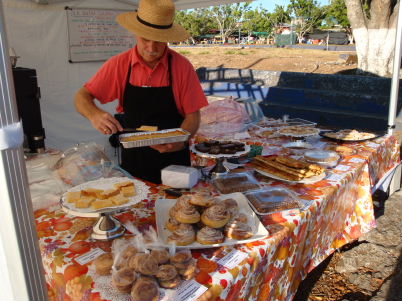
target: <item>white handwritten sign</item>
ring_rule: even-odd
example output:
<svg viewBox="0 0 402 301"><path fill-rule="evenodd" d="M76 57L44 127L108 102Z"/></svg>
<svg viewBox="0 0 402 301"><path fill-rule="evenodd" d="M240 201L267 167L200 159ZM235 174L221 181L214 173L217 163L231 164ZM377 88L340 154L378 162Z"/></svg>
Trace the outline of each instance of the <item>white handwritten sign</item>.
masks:
<svg viewBox="0 0 402 301"><path fill-rule="evenodd" d="M67 16L69 43L68 47L69 51L69 62L97 61L105 60L134 46L135 40L133 34L122 27L115 21L116 16L125 11L121 10L98 9L70 8L66 8Z"/></svg>

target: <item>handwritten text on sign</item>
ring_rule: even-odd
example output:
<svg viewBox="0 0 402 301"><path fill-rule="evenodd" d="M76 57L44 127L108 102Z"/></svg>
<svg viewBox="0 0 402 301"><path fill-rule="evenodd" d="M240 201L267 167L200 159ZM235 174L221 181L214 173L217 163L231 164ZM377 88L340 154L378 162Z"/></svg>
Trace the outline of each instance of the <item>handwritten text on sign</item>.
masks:
<svg viewBox="0 0 402 301"><path fill-rule="evenodd" d="M115 55L133 47L135 41L133 34L122 27L115 21L117 15L123 12L122 10L92 9L71 8L66 10L67 14L67 18L69 39L69 58L71 62L96 61L106 60Z"/></svg>

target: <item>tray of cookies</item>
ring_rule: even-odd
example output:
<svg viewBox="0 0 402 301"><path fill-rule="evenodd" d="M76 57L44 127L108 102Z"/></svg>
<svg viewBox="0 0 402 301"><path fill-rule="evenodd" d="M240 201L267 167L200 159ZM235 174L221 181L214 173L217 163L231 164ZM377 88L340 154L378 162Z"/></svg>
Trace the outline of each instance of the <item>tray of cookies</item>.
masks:
<svg viewBox="0 0 402 301"><path fill-rule="evenodd" d="M208 194L202 194L184 195L177 199L158 199L155 205L156 221L158 236L166 245L173 244L180 248L186 247L191 249L208 248L230 245L241 244L263 239L269 234L249 205L247 198L241 193L234 193L223 196L213 197Z"/></svg>
<svg viewBox="0 0 402 301"><path fill-rule="evenodd" d="M297 195L293 192L288 189L281 187L266 187L259 190L252 191L244 193L248 200L250 205L258 215L267 215L272 214L278 212L297 213L301 209L305 208L306 204L302 200L298 199Z"/></svg>
<svg viewBox="0 0 402 301"><path fill-rule="evenodd" d="M234 173L229 173L213 179L212 184L218 189L221 194L227 194L237 192L246 192L244 191L259 189L260 185L258 181L251 174L247 172L232 172Z"/></svg>
<svg viewBox="0 0 402 301"><path fill-rule="evenodd" d="M168 129L157 131L138 132L134 133L128 133L119 135L119 140L123 147L126 148L142 147L147 146L162 144L178 142L183 142L188 140L190 136L189 132L183 129L179 128L172 129Z"/></svg>
<svg viewBox="0 0 402 301"><path fill-rule="evenodd" d="M60 202L62 209L66 212L75 216L90 217L97 217L102 213L117 211L128 207L134 205L147 197L150 188L143 182L138 180L125 177L113 177L111 178L103 178L81 184L71 188L62 195Z"/></svg>
<svg viewBox="0 0 402 301"><path fill-rule="evenodd" d="M214 158L229 158L242 156L248 154L250 150L250 146L242 142L236 141L225 141L209 140L191 146L190 150L196 154L201 157Z"/></svg>
<svg viewBox="0 0 402 301"><path fill-rule="evenodd" d="M295 159L289 156L270 156L269 157L257 156L253 158L252 164L256 172L268 177L290 183L301 183L308 184L317 182L325 178L325 168L317 164L310 163L303 160Z"/></svg>

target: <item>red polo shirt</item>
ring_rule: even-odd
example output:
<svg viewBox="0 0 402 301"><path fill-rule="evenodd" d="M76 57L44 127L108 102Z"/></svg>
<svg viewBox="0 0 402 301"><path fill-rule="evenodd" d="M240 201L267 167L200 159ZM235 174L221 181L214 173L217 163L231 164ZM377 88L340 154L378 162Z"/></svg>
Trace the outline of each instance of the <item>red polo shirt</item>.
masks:
<svg viewBox="0 0 402 301"><path fill-rule="evenodd" d="M95 98L99 100L102 104L118 100L117 112L123 112L123 97L130 63L132 68L130 79L131 85L138 86L160 87L169 85L168 58L168 53L172 54L171 63L173 82L173 92L178 110L183 115L195 112L208 104L207 100L199 82L197 75L188 59L167 47L165 52L158 64L152 69L146 65L142 59L138 54L137 47L131 49L109 59L88 82L84 85Z"/></svg>

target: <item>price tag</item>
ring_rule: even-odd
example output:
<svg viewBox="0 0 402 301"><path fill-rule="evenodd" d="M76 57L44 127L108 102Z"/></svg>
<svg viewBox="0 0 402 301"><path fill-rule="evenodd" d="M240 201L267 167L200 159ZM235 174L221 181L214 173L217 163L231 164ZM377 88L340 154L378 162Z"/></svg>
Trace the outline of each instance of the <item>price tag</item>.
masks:
<svg viewBox="0 0 402 301"><path fill-rule="evenodd" d="M195 300L203 294L207 289L208 288L204 286L199 283L193 279L192 280L186 281L181 284L178 288L176 294L176 298L172 299L174 300L187 301L191 301Z"/></svg>
<svg viewBox="0 0 402 301"><path fill-rule="evenodd" d="M246 131L245 132L235 133L234 135L234 139L244 139L251 138L250 134Z"/></svg>
<svg viewBox="0 0 402 301"><path fill-rule="evenodd" d="M80 265L84 265L92 261L101 255L105 253L107 253L102 250L103 249L97 248L94 249L76 258L76 260Z"/></svg>
<svg viewBox="0 0 402 301"><path fill-rule="evenodd" d="M348 171L351 167L346 165L338 165L336 168L336 170L344 171Z"/></svg>
<svg viewBox="0 0 402 301"><path fill-rule="evenodd" d="M233 250L225 256L218 261L218 265L219 264L225 267L230 270L234 268L241 262L246 258L248 257L248 254L239 250L235 249L236 250Z"/></svg>
<svg viewBox="0 0 402 301"><path fill-rule="evenodd" d="M356 163L360 163L365 161L365 159L359 158L353 158L349 160L349 162Z"/></svg>
<svg viewBox="0 0 402 301"><path fill-rule="evenodd" d="M340 182L344 177L344 175L336 174L334 173L329 176L327 178L328 181L336 182Z"/></svg>

